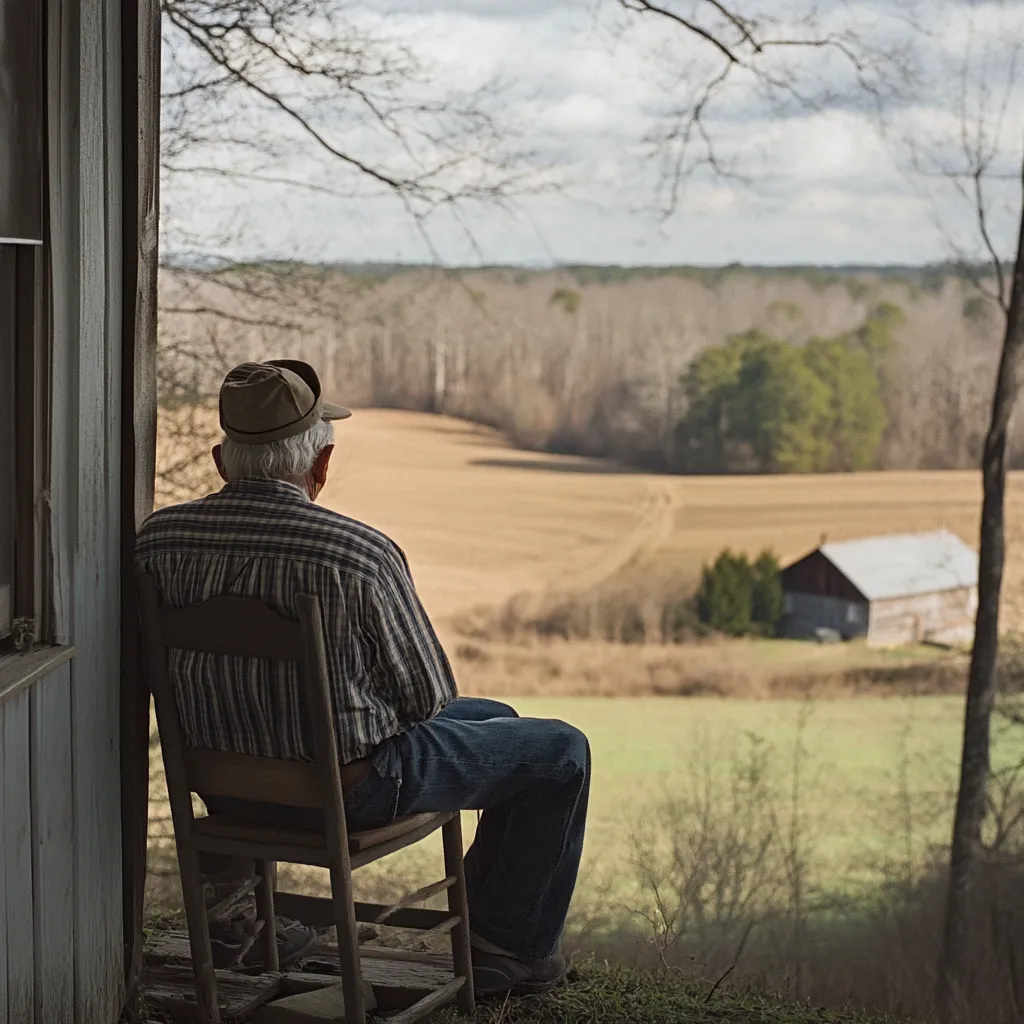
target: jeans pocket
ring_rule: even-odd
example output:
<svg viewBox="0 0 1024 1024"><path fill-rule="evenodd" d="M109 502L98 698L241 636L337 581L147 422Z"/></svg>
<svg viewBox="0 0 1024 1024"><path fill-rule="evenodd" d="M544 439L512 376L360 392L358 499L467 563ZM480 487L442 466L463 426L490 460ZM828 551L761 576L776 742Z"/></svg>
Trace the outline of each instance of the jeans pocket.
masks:
<svg viewBox="0 0 1024 1024"><path fill-rule="evenodd" d="M355 831L383 827L392 823L397 815L401 777L401 763L389 740L377 746L370 757L371 771L365 779L345 794L345 808L348 830Z"/></svg>

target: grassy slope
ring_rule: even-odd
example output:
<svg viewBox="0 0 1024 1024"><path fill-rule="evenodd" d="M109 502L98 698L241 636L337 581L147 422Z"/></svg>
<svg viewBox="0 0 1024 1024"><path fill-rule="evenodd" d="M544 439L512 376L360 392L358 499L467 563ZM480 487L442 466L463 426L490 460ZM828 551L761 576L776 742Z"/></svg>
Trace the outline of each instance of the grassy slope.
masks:
<svg viewBox="0 0 1024 1024"><path fill-rule="evenodd" d="M904 857L908 824L912 830L912 856L922 858L929 844L946 841L952 804L949 799L960 741L961 701L957 698L867 698L808 702L662 698L512 698L522 714L562 718L585 730L592 744L594 771L588 838L579 886L578 912L586 915L611 881L623 900L629 900L631 838L649 808L668 794L690 793L706 767L725 773L744 753L753 734L764 739L777 783L786 790L798 739L804 748L799 812L810 834L809 867L814 882L828 890L844 890L879 879L878 870L888 857ZM433 879L440 856L439 843L429 840L388 858L385 871L419 885ZM357 885L368 897L378 891L385 868L373 864L357 873ZM155 820L167 811L159 773L154 771L153 833L168 832L168 824ZM311 868L304 881L318 889L326 880ZM468 842L476 819L469 813L464 816ZM997 734L994 760L1005 756Z"/></svg>
<svg viewBox="0 0 1024 1024"><path fill-rule="evenodd" d="M960 733L960 704L955 698L875 699L825 702L684 700L643 698L622 702L581 699L519 702L524 713L563 718L582 728L590 738L595 762L589 852L593 865L628 857L628 833L649 803L668 793L685 792L698 783L706 765L724 773L743 756L753 735L765 742L773 770L786 786L798 741L803 747L801 813L814 832L816 874L827 884L838 874L848 883L850 862L871 862L899 840L898 823L893 818L900 765L905 762L907 787L914 801L922 805L949 781L945 777L955 765ZM944 814L922 838L942 840L948 830Z"/></svg>
<svg viewBox="0 0 1024 1024"><path fill-rule="evenodd" d="M930 697L803 702L660 698L606 699L596 698L512 699L522 714L562 718L585 730L591 741L594 769L588 836L578 889L577 915L583 918L607 902L610 887L617 902L633 905L632 837L649 809L668 795L689 793L701 785L705 768L724 773L743 756L752 735L764 739L782 805L787 806L794 752L799 741L803 748L799 813L806 831L809 879L826 891L851 894L880 880L882 867L907 855L923 859L930 846L947 840L961 727L959 698ZM388 870L417 885L433 879L440 847L429 840L388 859ZM377 865L372 865L356 874L357 886L370 896L382 882ZM995 762L1012 754L996 737ZM473 815L464 816L468 843L474 823Z"/></svg>
<svg viewBox="0 0 1024 1024"><path fill-rule="evenodd" d="M472 1020L477 1024L891 1024L893 1017L821 1010L743 992L724 984L712 993L709 984L689 981L673 974L657 975L589 961L580 965L577 979L565 988L539 997L481 1002ZM449 1009L432 1018L440 1024L457 1024L468 1020ZM171 1019L151 1008L148 1013L149 1024L164 1024Z"/></svg>
<svg viewBox="0 0 1024 1024"><path fill-rule="evenodd" d="M799 1006L733 991L722 985L709 999L710 985L694 984L674 976L655 976L592 963L582 965L579 980L566 988L546 996L486 1005L479 1009L474 1019L481 1024L843 1024L885 1024L893 1018L844 1012L831 1012ZM440 1019L453 1024L459 1018L449 1012Z"/></svg>

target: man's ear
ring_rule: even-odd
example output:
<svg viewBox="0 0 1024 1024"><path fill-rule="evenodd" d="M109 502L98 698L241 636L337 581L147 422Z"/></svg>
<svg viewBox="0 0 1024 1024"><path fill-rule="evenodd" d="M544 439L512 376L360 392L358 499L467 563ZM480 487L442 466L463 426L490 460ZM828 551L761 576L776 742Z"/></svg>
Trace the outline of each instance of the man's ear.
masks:
<svg viewBox="0 0 1024 1024"><path fill-rule="evenodd" d="M230 482L223 464L222 457L222 446L219 444L212 448L212 456L219 474L225 482Z"/></svg>
<svg viewBox="0 0 1024 1024"><path fill-rule="evenodd" d="M318 487L322 488L326 482L327 478L330 459L334 449L334 444L325 447L319 454L312 468L311 473Z"/></svg>

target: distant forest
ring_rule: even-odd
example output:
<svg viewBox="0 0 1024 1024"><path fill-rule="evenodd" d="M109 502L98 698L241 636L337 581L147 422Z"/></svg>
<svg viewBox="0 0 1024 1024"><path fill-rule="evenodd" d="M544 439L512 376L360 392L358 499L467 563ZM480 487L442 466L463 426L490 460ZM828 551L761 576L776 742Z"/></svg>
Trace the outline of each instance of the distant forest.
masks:
<svg viewBox="0 0 1024 1024"><path fill-rule="evenodd" d="M291 355L316 363L329 391L354 405L393 407L451 415L498 428L524 448L611 458L627 465L682 473L808 472L976 466L986 427L1001 330L1001 312L970 272L951 267L634 268L581 266L542 270L499 268L452 270L381 265L311 266L286 262L221 266L178 259L164 269L161 286L161 400L181 406L210 398L227 366L243 358Z"/></svg>

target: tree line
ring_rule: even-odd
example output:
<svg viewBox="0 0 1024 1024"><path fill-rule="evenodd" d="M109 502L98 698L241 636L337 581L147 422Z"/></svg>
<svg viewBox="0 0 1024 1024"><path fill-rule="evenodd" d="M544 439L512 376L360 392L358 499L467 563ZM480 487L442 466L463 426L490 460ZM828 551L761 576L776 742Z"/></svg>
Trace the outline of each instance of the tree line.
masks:
<svg viewBox="0 0 1024 1024"><path fill-rule="evenodd" d="M579 271L352 272L329 268L263 265L203 272L167 269L163 279L161 398L179 404L214 396L220 377L233 361L284 354L306 357L319 367L327 388L357 406L389 407L447 414L495 427L523 448L611 458L624 464L661 471L700 473L851 471L875 468L956 468L978 464L998 353L998 311L957 277L807 274L800 270L765 272L733 268L713 276L661 271L595 279Z"/></svg>

